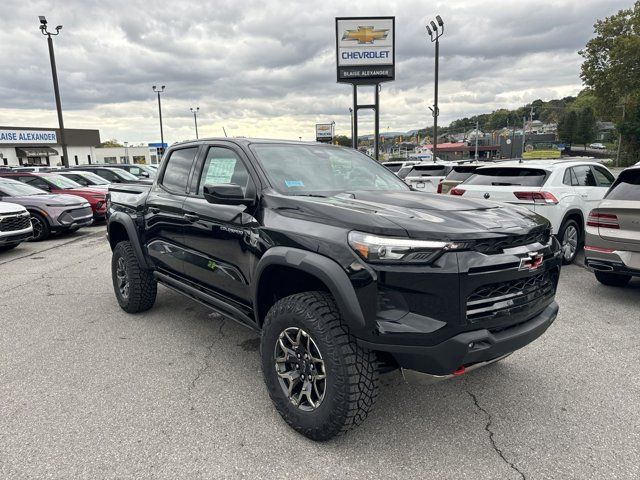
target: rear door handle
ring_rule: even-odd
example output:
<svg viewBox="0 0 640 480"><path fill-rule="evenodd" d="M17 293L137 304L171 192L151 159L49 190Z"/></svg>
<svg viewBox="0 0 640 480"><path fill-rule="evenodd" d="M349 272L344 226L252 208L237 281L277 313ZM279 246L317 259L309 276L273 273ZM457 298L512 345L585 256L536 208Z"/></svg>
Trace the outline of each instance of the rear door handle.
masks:
<svg viewBox="0 0 640 480"><path fill-rule="evenodd" d="M153 214L156 214L160 212L160 209L155 207L148 207L148 211Z"/></svg>
<svg viewBox="0 0 640 480"><path fill-rule="evenodd" d="M196 222L201 219L200 218L199 215L186 213L185 215L184 213L184 218L190 222Z"/></svg>

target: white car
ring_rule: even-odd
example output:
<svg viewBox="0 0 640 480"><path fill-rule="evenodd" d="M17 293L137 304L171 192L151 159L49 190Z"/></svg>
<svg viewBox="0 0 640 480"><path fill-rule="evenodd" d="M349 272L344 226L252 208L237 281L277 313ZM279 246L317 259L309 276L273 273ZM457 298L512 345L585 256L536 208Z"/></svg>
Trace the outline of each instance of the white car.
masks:
<svg viewBox="0 0 640 480"><path fill-rule="evenodd" d="M24 206L8 202L0 201L0 251L10 249L15 247L23 241L33 237L33 228L31 222L31 216Z"/></svg>
<svg viewBox="0 0 640 480"><path fill-rule="evenodd" d="M600 143L593 143L589 145L589 148L593 149L597 149L602 150L606 149L606 147L604 144Z"/></svg>
<svg viewBox="0 0 640 480"><path fill-rule="evenodd" d="M391 171L396 174L403 168L408 166L412 166L421 162L417 161L386 161L381 164Z"/></svg>
<svg viewBox="0 0 640 480"><path fill-rule="evenodd" d="M606 167L594 161L553 160L549 161L506 162L495 166L481 167L472 176L450 191L450 194L520 205L547 218L551 222L552 232L561 243L564 263L572 263L584 240L585 222L590 211L596 207L614 181L614 177Z"/></svg>
<svg viewBox="0 0 640 480"><path fill-rule="evenodd" d="M397 175L402 179L410 186L419 191L437 193L439 185L458 163L444 162L427 162L414 165L409 169L409 167L403 168Z"/></svg>

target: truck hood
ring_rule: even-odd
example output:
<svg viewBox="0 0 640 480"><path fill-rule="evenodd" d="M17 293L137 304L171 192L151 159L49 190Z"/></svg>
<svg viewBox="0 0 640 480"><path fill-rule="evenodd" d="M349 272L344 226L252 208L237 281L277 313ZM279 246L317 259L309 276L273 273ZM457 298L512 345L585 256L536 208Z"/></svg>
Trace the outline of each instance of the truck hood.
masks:
<svg viewBox="0 0 640 480"><path fill-rule="evenodd" d="M355 191L328 197L316 197L269 195L267 199L270 207L285 215L322 219L327 223L378 234L409 236L415 238L458 239L472 239L493 237L503 234L525 234L537 227L547 225L548 221L538 215L523 208L503 205L487 201L411 191L403 192L385 192Z"/></svg>

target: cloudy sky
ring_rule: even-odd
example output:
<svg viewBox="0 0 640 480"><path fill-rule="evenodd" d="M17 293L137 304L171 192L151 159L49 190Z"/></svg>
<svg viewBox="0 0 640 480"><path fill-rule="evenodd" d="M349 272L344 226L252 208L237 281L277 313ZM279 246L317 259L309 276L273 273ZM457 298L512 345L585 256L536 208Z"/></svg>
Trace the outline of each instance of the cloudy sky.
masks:
<svg viewBox="0 0 640 480"><path fill-rule="evenodd" d="M396 81L384 84L381 95L381 130L401 131L433 124L426 106L433 102L433 45L427 40L424 24L438 13L444 18L446 31L441 41L440 88L441 125L460 117L524 104L538 98L549 99L575 94L581 89L578 51L592 35L594 21L632 5L632 0L452 0L446 1L308 0L168 0L2 0L0 26L0 125L23 126L57 126L46 40L38 31L38 15L46 15L51 25L65 26L54 40L66 127L101 129L101 137L136 142L159 141L156 97L151 88L153 84L166 85L163 101L165 139L171 142L195 137L190 106L200 106L199 127L201 135L220 136L223 125L230 135L313 139L315 123L335 120L337 132L349 134L350 86L335 82L335 16L396 15ZM363 134L371 127L372 116L364 112L360 129ZM363 90L361 101L369 101Z"/></svg>

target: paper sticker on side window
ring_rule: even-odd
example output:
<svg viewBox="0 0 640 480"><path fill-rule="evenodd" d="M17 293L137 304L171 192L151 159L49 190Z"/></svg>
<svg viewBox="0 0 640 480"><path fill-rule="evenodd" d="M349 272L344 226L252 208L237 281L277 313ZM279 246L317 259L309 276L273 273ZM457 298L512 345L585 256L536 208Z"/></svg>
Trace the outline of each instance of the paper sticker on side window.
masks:
<svg viewBox="0 0 640 480"><path fill-rule="evenodd" d="M236 163L236 158L215 158L217 159L212 159L207 170L205 184L227 184L231 183Z"/></svg>
<svg viewBox="0 0 640 480"><path fill-rule="evenodd" d="M290 188L295 187L304 187L304 185L303 181L299 180L285 180L285 185Z"/></svg>

